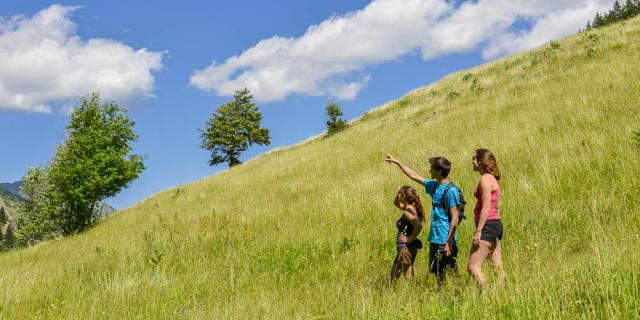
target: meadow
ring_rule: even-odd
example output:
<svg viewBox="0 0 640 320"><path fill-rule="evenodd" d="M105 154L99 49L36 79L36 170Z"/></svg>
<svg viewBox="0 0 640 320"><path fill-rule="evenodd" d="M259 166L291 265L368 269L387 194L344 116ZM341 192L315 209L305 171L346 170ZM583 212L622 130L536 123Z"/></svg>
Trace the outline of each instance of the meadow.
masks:
<svg viewBox="0 0 640 320"><path fill-rule="evenodd" d="M162 192L116 214L87 232L68 238L49 241L0 256L0 319L393 319L640 319L640 148L633 143L633 131L640 128L640 16L630 20L549 43L539 48L457 73L366 113L345 131L328 138L317 137L289 148L276 150L218 174ZM411 183L396 166L384 163L384 152L389 152L426 177L429 157L443 154L454 163L450 179L461 187L469 202L468 215L472 216L474 190L479 177L471 168L471 156L477 147L487 147L495 153L503 175L500 211L505 228L503 256L507 277L505 287L495 286L488 265L484 270L489 277L489 289L480 292L465 269L474 227L472 218L460 224L460 276L450 278L441 289L427 272L427 251L421 251L416 262L417 279L412 283L401 280L391 289L384 282L395 253L395 221L401 213L391 205L398 186ZM428 195L421 193L424 204L430 209Z"/></svg>

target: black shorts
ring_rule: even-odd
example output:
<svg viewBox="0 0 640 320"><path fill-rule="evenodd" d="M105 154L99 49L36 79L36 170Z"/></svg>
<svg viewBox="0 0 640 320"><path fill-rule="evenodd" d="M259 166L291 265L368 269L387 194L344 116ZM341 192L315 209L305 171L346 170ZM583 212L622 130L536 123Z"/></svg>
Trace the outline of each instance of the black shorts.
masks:
<svg viewBox="0 0 640 320"><path fill-rule="evenodd" d="M447 267L454 271L457 271L457 261L458 247L455 245L452 246L451 251L452 251L450 256L446 256L445 251L445 244L440 244L430 243L429 250L429 268L431 273L444 273Z"/></svg>
<svg viewBox="0 0 640 320"><path fill-rule="evenodd" d="M503 234L503 226L500 220L487 220L482 230L481 235L481 240L489 241L494 245L498 240L502 240Z"/></svg>

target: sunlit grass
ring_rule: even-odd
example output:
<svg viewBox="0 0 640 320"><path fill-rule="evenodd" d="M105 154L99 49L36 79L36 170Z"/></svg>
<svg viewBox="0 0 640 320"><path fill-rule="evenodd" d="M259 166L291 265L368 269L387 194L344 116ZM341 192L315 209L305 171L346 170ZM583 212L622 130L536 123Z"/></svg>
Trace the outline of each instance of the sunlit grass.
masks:
<svg viewBox="0 0 640 320"><path fill-rule="evenodd" d="M581 34L532 51L458 73L364 115L344 132L327 139L317 138L291 148L278 150L217 175L161 193L113 216L93 229L75 237L43 243L31 248L0 256L1 319L67 319L288 318L315 319L355 318L386 319L394 318L557 319L635 318L640 313L640 182L639 149L633 144L633 132L640 128L640 18ZM390 152L426 176L428 156L445 155L454 163L450 178L463 189L473 208L472 192L479 177L470 168L470 157L476 147L488 147L496 153L503 173L501 213L505 228L503 256L508 279L504 288L495 287L488 267L490 288L481 293L465 271L473 225L472 218L460 225L460 275L438 288L434 278L426 276L427 250L418 253L416 282L399 281L393 289L386 288L384 280L394 254L394 223L399 213L391 204L398 186L410 183L396 167L383 163L383 152Z"/></svg>

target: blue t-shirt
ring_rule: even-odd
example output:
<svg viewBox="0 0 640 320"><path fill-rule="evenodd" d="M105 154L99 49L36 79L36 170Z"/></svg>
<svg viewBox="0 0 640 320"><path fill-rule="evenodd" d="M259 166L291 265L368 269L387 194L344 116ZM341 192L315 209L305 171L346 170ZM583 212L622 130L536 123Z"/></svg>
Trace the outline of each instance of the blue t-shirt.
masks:
<svg viewBox="0 0 640 320"><path fill-rule="evenodd" d="M445 188L451 182L447 181L441 185L437 185L437 180L431 179L426 179L423 183L427 194L431 195L432 199L431 224L428 241L435 244L445 244L447 240L450 226L449 218L445 210L441 207L443 193ZM449 208L456 206L460 206L459 194L456 188L450 188L447 193L446 203ZM457 234L454 234L454 245L457 241Z"/></svg>

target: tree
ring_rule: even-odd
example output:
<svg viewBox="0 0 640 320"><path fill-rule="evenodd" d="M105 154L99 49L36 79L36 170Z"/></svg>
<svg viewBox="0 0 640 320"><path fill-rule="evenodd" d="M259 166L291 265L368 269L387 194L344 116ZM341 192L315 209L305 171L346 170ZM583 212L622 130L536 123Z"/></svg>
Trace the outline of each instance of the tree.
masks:
<svg viewBox="0 0 640 320"><path fill-rule="evenodd" d="M26 203L24 212L16 218L18 241L19 245L27 245L38 241L57 236L62 234L60 214L60 205L56 202L60 198L55 196L54 188L49 179L50 165L42 167L29 168L27 172L23 178L24 182L21 188L25 195Z"/></svg>
<svg viewBox="0 0 640 320"><path fill-rule="evenodd" d="M94 222L100 213L99 204L107 198L114 196L136 179L144 169L143 156L133 153L130 144L136 140L137 136L133 129L135 123L129 119L126 110L120 107L113 101L101 103L99 94L95 93L87 98L82 98L82 102L74 111L67 129L68 136L64 144L58 150L49 175L62 207L63 233L68 234L84 230Z"/></svg>
<svg viewBox="0 0 640 320"><path fill-rule="evenodd" d="M342 131L348 127L348 125L346 121L340 118L343 114L338 104L334 103L335 102L331 102L326 106L327 115L329 116L329 120L326 122L327 126L327 136L330 136L338 132Z"/></svg>
<svg viewBox="0 0 640 320"><path fill-rule="evenodd" d="M91 226L100 217L99 204L107 198L114 196L139 176L144 168L142 155L131 154L130 143L136 140L137 136L133 130L134 122L129 119L125 110L112 101L101 104L99 94L95 93L83 99L80 105L76 106L66 130L67 134L64 144L59 146L54 157L46 167L33 169L25 177L25 192L31 203L27 209L33 211L25 215L33 220L22 222L33 229L33 235L45 238L55 234L67 235L82 231Z"/></svg>
<svg viewBox="0 0 640 320"><path fill-rule="evenodd" d="M635 15L635 7L632 0L626 0L623 10L623 19L626 19L631 17Z"/></svg>
<svg viewBox="0 0 640 320"><path fill-rule="evenodd" d="M604 19L600 14L599 12L596 12L596 14L594 18L594 21L592 25L595 28L602 27L604 24Z"/></svg>
<svg viewBox="0 0 640 320"><path fill-rule="evenodd" d="M270 144L269 130L261 127L262 115L257 107L251 100L253 97L248 89L244 88L235 92L233 101L220 105L217 109L211 116L204 129L200 129L202 141L201 147L211 152L211 158L209 161L210 166L226 162L232 167L241 163L239 159L240 154L248 149L252 144L265 145Z"/></svg>
<svg viewBox="0 0 640 320"><path fill-rule="evenodd" d="M8 222L8 218L4 207L2 207L4 206L0 207L0 225L2 225Z"/></svg>
<svg viewBox="0 0 640 320"><path fill-rule="evenodd" d="M614 22L619 21L623 19L623 10L619 0L615 0L614 4L610 12L611 20L610 22Z"/></svg>
<svg viewBox="0 0 640 320"><path fill-rule="evenodd" d="M2 233L3 234L2 241L2 247L5 249L10 249L14 247L14 244L16 239L14 234L13 227L11 223L7 223L3 228Z"/></svg>

